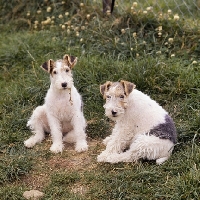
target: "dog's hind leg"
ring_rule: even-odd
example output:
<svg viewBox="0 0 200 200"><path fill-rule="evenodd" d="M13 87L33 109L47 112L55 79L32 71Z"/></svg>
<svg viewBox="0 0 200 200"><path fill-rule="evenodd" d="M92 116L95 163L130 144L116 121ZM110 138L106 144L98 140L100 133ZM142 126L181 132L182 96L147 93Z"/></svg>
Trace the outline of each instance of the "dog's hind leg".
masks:
<svg viewBox="0 0 200 200"><path fill-rule="evenodd" d="M126 152L120 153L114 153L108 154L102 158L101 153L99 157L98 155L97 161L100 162L108 162L112 163L125 162L134 162L140 159L155 160L157 164L161 164L165 162L170 156L173 149L174 144L169 140L167 139L161 139L155 136L139 135L133 142L130 146L130 147Z"/></svg>
<svg viewBox="0 0 200 200"><path fill-rule="evenodd" d="M34 110L32 115L27 124L28 128L29 126L30 128L34 134L30 138L23 142L27 148L29 148L33 147L36 143L41 143L45 136L45 128L47 131L48 127L45 111L43 106L39 106Z"/></svg>
<svg viewBox="0 0 200 200"><path fill-rule="evenodd" d="M165 162L167 159L168 161L169 156L165 156L167 157L163 157L156 160L156 164L160 165L161 164Z"/></svg>

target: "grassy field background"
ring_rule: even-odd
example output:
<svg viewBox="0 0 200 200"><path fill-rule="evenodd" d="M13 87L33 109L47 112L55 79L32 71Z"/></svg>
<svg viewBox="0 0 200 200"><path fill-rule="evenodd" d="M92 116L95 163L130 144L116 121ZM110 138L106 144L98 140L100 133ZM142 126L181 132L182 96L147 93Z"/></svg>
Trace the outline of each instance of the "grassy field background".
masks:
<svg viewBox="0 0 200 200"><path fill-rule="evenodd" d="M199 199L200 177L200 103L200 29L193 24L193 28L187 29L186 24L191 22L191 17L186 14L184 19L177 8L169 12L163 1L160 5L163 9L162 15L158 12L154 1L142 2L144 6L155 6L149 9L144 9L130 1L118 1L112 17L109 13L103 15L101 1L57 1L1 1L0 27L1 31L0 38L0 200L16 200L23 199L23 191L37 189L45 193L43 199L54 200L81 199ZM110 122L104 115L103 102L98 86L108 80L117 81L121 79L134 82L138 89L149 95L163 106L175 120L178 134L178 142L171 158L164 165L158 166L153 161L149 162L108 164L96 163L96 157L104 148L101 142L111 131ZM22 142L32 134L25 125L34 108L43 103L46 92L49 87L49 76L38 67L48 59L60 59L65 54L70 54L78 57L78 62L74 69L74 78L75 84L83 98L85 116L88 122L87 130L89 147L89 152L75 153L73 145L67 145L63 153L54 155L49 150L51 143L50 136L41 144L36 145L33 149L26 149ZM198 8L191 7L193 14L198 22L199 16Z"/></svg>

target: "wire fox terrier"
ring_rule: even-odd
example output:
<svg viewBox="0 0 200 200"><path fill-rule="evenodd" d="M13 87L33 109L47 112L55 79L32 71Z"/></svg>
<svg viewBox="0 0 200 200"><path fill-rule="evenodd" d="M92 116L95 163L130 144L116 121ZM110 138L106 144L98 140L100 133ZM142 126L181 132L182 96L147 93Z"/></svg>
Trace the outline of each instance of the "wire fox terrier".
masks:
<svg viewBox="0 0 200 200"><path fill-rule="evenodd" d="M112 82L107 81L105 84L100 86L100 91L106 101L105 107L105 115L114 121L115 121L115 126L111 135L105 138L102 142L106 145L106 149L97 157L97 162L108 162L112 163L123 162L129 162L136 161L140 159L155 160L157 164L161 164L167 160L170 156L177 140L176 130L172 119L165 110L147 95L135 89L136 86L132 83L126 81Z"/></svg>
<svg viewBox="0 0 200 200"><path fill-rule="evenodd" d="M71 143L75 143L75 150L79 152L86 151L88 147L86 140L85 127L86 129L86 121L83 114L83 106L81 97L73 83L72 70L77 61L76 57L65 55L62 60L53 61L51 59L43 64L41 67L50 74L51 85L46 95L45 102L42 106L39 106L34 110L32 115L27 124L30 128L34 134L34 135L24 142L25 146L29 148L33 147L37 143L41 142L45 137L45 132L50 133L52 137L53 144L50 148L51 151L55 153L62 152L64 146L63 141Z"/></svg>

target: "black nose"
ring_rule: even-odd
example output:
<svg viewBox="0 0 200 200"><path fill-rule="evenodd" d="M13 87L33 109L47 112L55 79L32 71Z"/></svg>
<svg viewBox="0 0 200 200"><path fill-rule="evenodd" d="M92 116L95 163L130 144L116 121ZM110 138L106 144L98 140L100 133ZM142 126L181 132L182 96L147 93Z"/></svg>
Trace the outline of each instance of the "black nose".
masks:
<svg viewBox="0 0 200 200"><path fill-rule="evenodd" d="M112 110L113 111L111 111L113 116L116 116L117 114L117 112L116 112Z"/></svg>
<svg viewBox="0 0 200 200"><path fill-rule="evenodd" d="M67 87L67 83L65 82L61 84L63 88L66 88Z"/></svg>

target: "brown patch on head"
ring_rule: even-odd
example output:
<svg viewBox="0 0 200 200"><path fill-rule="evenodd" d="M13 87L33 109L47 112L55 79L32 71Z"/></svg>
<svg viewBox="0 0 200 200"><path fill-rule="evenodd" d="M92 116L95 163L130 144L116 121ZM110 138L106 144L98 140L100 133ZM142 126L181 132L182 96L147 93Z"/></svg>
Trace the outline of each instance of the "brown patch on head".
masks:
<svg viewBox="0 0 200 200"><path fill-rule="evenodd" d="M128 96L136 86L136 85L132 83L127 81L121 80L120 82L122 85L124 89L125 95Z"/></svg>
<svg viewBox="0 0 200 200"><path fill-rule="evenodd" d="M52 72L55 66L55 62L51 59L41 65L41 68L49 73L53 73Z"/></svg>
<svg viewBox="0 0 200 200"><path fill-rule="evenodd" d="M70 56L66 54L66 55L63 56L63 60L66 65L70 67L71 70L75 65L77 62L77 57L71 56Z"/></svg>
<svg viewBox="0 0 200 200"><path fill-rule="evenodd" d="M106 84L100 85L100 92L103 96L104 100L106 97L105 93L109 90L109 89L112 84L112 82L108 81L105 83Z"/></svg>

